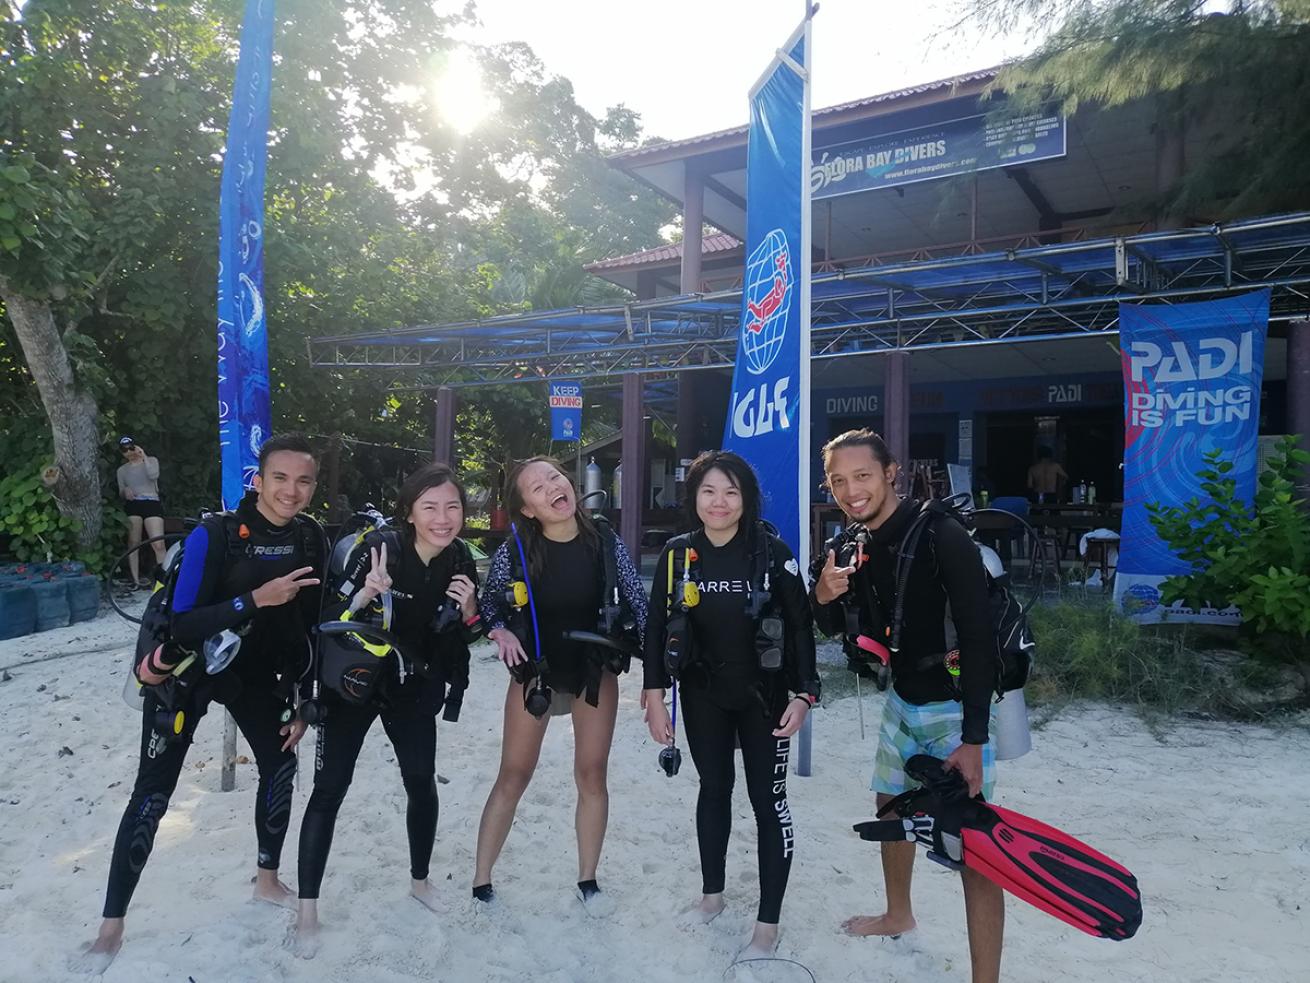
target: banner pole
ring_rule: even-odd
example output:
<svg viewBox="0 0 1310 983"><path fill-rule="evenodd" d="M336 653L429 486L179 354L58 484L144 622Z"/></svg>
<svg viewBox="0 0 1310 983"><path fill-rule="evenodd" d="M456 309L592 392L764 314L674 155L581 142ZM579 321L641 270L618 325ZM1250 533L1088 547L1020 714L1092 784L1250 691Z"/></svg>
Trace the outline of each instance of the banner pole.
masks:
<svg viewBox="0 0 1310 983"><path fill-rule="evenodd" d="M812 219L811 210L810 169L812 162L811 104L812 26L813 6L807 1L807 14L804 30L804 74L802 92L802 115L801 232L800 333L798 429L798 478L797 482L799 530L797 541L797 560L801 577L808 576L810 557L810 499L811 331ZM808 778L812 772L813 716L809 712L798 734L797 775Z"/></svg>

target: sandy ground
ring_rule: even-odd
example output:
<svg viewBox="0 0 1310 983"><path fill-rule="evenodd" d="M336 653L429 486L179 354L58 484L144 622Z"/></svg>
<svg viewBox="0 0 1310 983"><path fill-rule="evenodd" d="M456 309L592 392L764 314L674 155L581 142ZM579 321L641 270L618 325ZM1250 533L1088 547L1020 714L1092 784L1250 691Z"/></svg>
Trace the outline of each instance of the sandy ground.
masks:
<svg viewBox="0 0 1310 983"><path fill-rule="evenodd" d="M553 720L535 781L526 795L495 877L500 903L497 914L475 911L468 892L477 819L497 766L504 671L479 651L462 721L439 727L442 812L432 875L442 894L443 911L436 916L409 899L403 789L381 727L370 733L342 814L323 892L324 946L312 964L296 960L283 946L292 914L247 900L254 866L253 763L238 766L236 793L219 792L220 714L205 718L131 911L125 946L103 980L262 981L532 980L553 983L592 981L805 980L805 973L788 963L728 969L749 931L756 900L753 821L740 788L729 865L729 910L710 926L686 927L676 915L699 890L693 819L696 778L690 762L675 780L664 778L640 717L637 678L625 677L611 772L612 820L599 880L617 905L609 919L592 919L575 899L570 719ZM1125 944L1093 940L1011 899L1003 977L1015 983L1134 981L1293 981L1310 979L1310 734L1304 729L1185 723L1156 739L1129 713L1091 707L1066 713L1038 733L1032 755L1001 766L998 800L1084 837L1134 870L1146 896L1145 926ZM67 958L96 931L112 840L134 773L140 720L120 699L130 627L108 614L89 624L0 643L0 712L5 738L0 756L0 981L68 979ZM920 929L898 940L851 939L837 929L845 916L882 910L877 848L858 841L849 825L869 814L873 732L861 743L855 700L847 697L817 714L813 777L790 779L798 851L783 916L781 955L801 963L820 981L967 981L968 967L959 879L920 858L914 887ZM296 838L312 761L308 739L282 874L294 886ZM877 700L866 695L866 718L876 720Z"/></svg>

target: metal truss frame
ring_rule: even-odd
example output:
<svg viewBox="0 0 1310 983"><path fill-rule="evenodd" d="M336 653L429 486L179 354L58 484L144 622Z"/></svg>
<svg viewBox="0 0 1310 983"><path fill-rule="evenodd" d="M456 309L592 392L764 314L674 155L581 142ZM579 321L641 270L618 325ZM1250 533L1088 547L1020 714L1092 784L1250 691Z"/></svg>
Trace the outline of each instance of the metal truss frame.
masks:
<svg viewBox="0 0 1310 983"><path fill-rule="evenodd" d="M1116 333L1119 302L1177 303L1266 287L1272 291L1271 318L1277 320L1310 316L1310 212L1207 227L1006 250L1002 252L819 272L812 276L811 357L824 359L862 353L1004 343ZM735 290L614 306L543 312L385 332L320 338L309 341L311 364L323 367L418 371L428 385L483 386L557 378L602 379L637 372L659 377L694 370L731 367L735 362L741 291Z"/></svg>

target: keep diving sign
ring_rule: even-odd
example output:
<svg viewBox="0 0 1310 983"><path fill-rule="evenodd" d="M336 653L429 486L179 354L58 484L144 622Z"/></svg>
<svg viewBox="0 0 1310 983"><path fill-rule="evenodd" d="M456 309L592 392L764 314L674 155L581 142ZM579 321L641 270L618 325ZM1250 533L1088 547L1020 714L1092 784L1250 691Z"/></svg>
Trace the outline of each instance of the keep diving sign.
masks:
<svg viewBox="0 0 1310 983"><path fill-rule="evenodd" d="M575 382L550 382L549 387L549 402L552 424L552 439L558 441L580 441L583 400L581 385Z"/></svg>

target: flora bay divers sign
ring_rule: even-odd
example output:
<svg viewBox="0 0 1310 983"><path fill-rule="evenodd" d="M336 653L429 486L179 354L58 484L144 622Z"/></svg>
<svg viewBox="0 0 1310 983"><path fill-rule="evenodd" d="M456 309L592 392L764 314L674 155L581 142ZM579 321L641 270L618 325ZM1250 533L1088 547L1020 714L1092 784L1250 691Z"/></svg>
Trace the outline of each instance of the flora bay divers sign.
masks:
<svg viewBox="0 0 1310 983"><path fill-rule="evenodd" d="M955 175L1061 157L1066 153L1066 122L1059 114L1036 114L993 122L983 115L937 123L813 151L810 186L813 198L827 198L879 188L891 187Z"/></svg>

